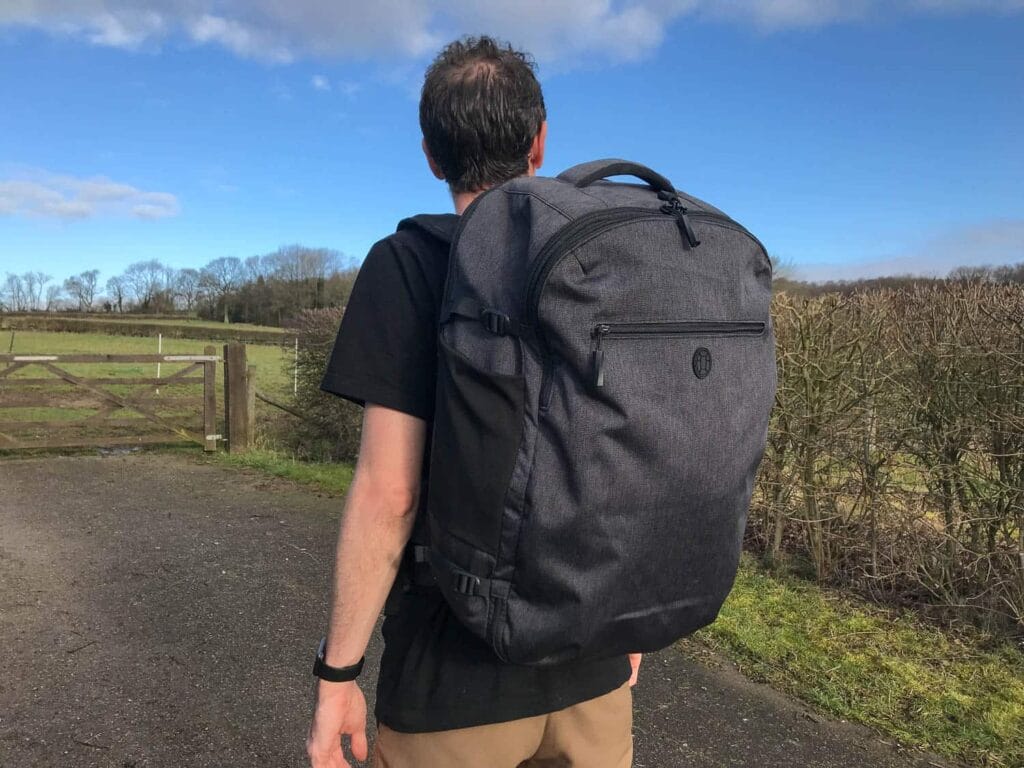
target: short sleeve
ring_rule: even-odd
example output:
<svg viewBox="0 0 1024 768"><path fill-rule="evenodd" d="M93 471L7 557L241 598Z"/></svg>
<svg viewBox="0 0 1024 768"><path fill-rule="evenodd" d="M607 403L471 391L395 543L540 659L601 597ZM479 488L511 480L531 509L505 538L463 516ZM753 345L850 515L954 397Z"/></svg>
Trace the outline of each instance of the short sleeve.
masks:
<svg viewBox="0 0 1024 768"><path fill-rule="evenodd" d="M427 420L433 417L436 368L436 324L438 299L436 282L411 250L392 236L373 245L358 273L320 388L361 405L371 402Z"/></svg>

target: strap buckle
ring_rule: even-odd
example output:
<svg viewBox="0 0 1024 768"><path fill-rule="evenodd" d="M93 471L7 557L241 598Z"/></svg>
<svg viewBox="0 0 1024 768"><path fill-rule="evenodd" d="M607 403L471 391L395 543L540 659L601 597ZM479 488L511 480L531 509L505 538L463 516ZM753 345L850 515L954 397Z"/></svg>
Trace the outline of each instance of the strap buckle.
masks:
<svg viewBox="0 0 1024 768"><path fill-rule="evenodd" d="M469 596L475 596L478 594L477 590L481 582L480 578L464 572L457 572L453 574L454 578L453 588L458 593Z"/></svg>
<svg viewBox="0 0 1024 768"><path fill-rule="evenodd" d="M511 326L511 319L509 316L492 309L485 308L480 311L480 321L488 331L494 334L503 336L508 334Z"/></svg>

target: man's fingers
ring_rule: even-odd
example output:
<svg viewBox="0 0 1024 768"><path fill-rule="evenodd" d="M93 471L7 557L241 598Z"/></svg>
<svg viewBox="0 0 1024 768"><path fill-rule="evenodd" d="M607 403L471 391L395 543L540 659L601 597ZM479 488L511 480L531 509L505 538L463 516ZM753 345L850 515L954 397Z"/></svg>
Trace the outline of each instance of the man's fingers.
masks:
<svg viewBox="0 0 1024 768"><path fill-rule="evenodd" d="M365 728L351 734L351 750L354 757L361 762L365 761L368 756L368 745Z"/></svg>
<svg viewBox="0 0 1024 768"><path fill-rule="evenodd" d="M309 758L311 768L351 768L344 758L341 747L341 740L337 737L325 744L321 744L315 737L311 736L307 743L307 754Z"/></svg>
<svg viewBox="0 0 1024 768"><path fill-rule="evenodd" d="M635 686L638 680L638 674L640 665L642 658L642 654L629 654L629 659L631 666L631 675L629 681L629 686L631 687Z"/></svg>
<svg viewBox="0 0 1024 768"><path fill-rule="evenodd" d="M348 763L344 759L339 748L335 754L309 752L310 768L350 768Z"/></svg>

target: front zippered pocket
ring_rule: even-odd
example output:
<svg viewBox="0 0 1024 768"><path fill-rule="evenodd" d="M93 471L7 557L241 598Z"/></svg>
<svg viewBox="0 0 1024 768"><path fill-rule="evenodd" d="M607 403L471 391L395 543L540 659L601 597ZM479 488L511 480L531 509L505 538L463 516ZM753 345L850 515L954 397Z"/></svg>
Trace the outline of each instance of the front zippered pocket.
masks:
<svg viewBox="0 0 1024 768"><path fill-rule="evenodd" d="M615 323L602 323L595 326L590 333L595 342L591 358L592 380L595 387L603 387L605 376L605 349L601 346L604 340L610 338L673 337L706 336L760 336L766 331L766 323L762 321L699 321Z"/></svg>
<svg viewBox="0 0 1024 768"><path fill-rule="evenodd" d="M689 223L691 219L701 220L731 229L747 236L768 256L761 242L740 224L722 214L709 211L693 210L667 202L659 209L643 208L630 206L596 210L583 215L563 227L548 239L536 257L527 278L525 296L525 311L527 324L537 329L538 340L545 357L548 353L547 344L538 322L540 297L548 276L562 258L591 239L619 226L647 221L674 221L690 244L696 241Z"/></svg>

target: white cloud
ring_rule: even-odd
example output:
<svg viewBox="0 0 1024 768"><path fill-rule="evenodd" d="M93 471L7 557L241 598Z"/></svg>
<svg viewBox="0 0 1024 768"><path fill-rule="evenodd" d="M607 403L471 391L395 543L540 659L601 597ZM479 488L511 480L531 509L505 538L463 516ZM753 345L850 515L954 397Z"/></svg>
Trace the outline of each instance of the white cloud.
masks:
<svg viewBox="0 0 1024 768"><path fill-rule="evenodd" d="M242 21L206 14L187 23L188 32L194 41L201 43L216 43L243 57L264 59L281 63L286 63L292 60L293 56L288 47L275 40L273 35Z"/></svg>
<svg viewBox="0 0 1024 768"><path fill-rule="evenodd" d="M201 45L217 45L244 57L284 63L298 57L411 59L423 56L458 34L486 31L528 48L542 61L576 64L582 61L643 58L657 49L668 26L684 17L723 20L768 31L848 22L874 15L986 12L1009 13L1024 10L1024 0L731 0L431 0L378 0L372 3L345 0L78 0L18 0L0 3L0 26L30 27L83 39L94 44L132 49L176 36Z"/></svg>
<svg viewBox="0 0 1024 768"><path fill-rule="evenodd" d="M812 27L849 21L861 18L880 5L872 0L719 0L702 4L701 12L712 17L751 23L763 29L772 30L799 27Z"/></svg>
<svg viewBox="0 0 1024 768"><path fill-rule="evenodd" d="M81 219L104 215L127 216L142 219L159 219L177 215L181 211L177 197L169 193L144 191L133 186L113 181L104 177L80 178L35 171L0 181L0 216L23 216L33 218L52 218L64 220Z"/></svg>
<svg viewBox="0 0 1024 768"><path fill-rule="evenodd" d="M311 84L314 89L320 91L331 91L331 83L324 75L314 75L311 79Z"/></svg>
<svg viewBox="0 0 1024 768"><path fill-rule="evenodd" d="M944 276L958 266L998 265L1024 262L1024 219L1000 219L961 227L928 239L919 246L887 257L839 264L818 263L799 266L793 269L797 279L817 281L838 280L851 280L860 278L911 274L931 276Z"/></svg>

